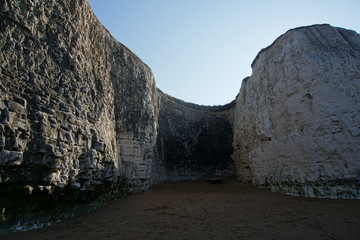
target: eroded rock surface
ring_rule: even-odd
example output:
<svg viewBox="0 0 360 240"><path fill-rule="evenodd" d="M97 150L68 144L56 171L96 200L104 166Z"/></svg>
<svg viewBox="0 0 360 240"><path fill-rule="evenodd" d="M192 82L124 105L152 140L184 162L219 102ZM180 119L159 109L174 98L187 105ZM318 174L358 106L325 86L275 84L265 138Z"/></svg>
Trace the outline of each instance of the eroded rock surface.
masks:
<svg viewBox="0 0 360 240"><path fill-rule="evenodd" d="M126 150L136 145L141 156L139 161L145 166L150 166L156 135L157 110L154 103L156 98L155 83L150 69L136 56L124 46L116 41L94 16L87 1L78 0L46 1L13 1L7 0L1 2L0 23L1 32L0 43L0 162L1 208L6 209L5 216L9 221L19 205L32 204L31 212L35 213L44 209L35 209L40 199L52 199L51 204L60 206L65 201L88 200L116 192L123 186L124 173L128 163L137 158ZM139 189L148 187L149 180L142 185L131 178L131 184L137 184ZM26 199L35 194L36 203ZM140 172L148 179L150 174ZM48 221L58 221L56 217ZM132 166L139 174L140 170Z"/></svg>
<svg viewBox="0 0 360 240"><path fill-rule="evenodd" d="M156 147L156 156L154 164L154 177L157 181L166 180L185 180L198 179L207 175L234 175L235 169L231 155L233 151L232 145L233 137L232 123L234 106L235 102L222 106L207 107L183 102L163 93L159 89L159 102L158 129Z"/></svg>
<svg viewBox="0 0 360 240"><path fill-rule="evenodd" d="M291 30L277 39L270 47L261 51L253 62L253 73L250 78L244 80L236 103L234 131L234 160L236 161L238 174L242 179L250 181L257 185L270 185L273 189L296 195L332 197L360 197L360 189L356 180L360 175L360 37L356 32L327 25L316 25Z"/></svg>
<svg viewBox="0 0 360 240"><path fill-rule="evenodd" d="M82 211L69 208L68 203L82 204L85 208L98 206L92 200L114 194L120 195L126 191L145 190L152 184L161 181L194 179L210 174L233 174L235 161L238 177L259 186L268 186L277 191L306 196L359 198L360 190L356 180L360 175L360 36L355 32L326 25L319 25L291 30L279 38L269 47L261 51L254 61L252 76L244 81L236 101L221 107L206 107L184 102L167 95L156 89L151 69L127 48L115 40L96 18L86 0L30 1L5 0L0 3L0 194L1 225L5 220L9 228L0 233L56 221ZM57 214L47 214L55 209Z"/></svg>
<svg viewBox="0 0 360 240"><path fill-rule="evenodd" d="M156 114L154 103L155 93L154 79L149 68L128 49L116 41L98 21L93 14L87 1L65 1L3 1L1 7L1 103L1 174L2 182L22 182L34 185L47 185L53 187L78 186L82 189L93 189L106 183L116 182L128 158L134 157L129 155L124 146L137 144L142 152L151 152L156 132L155 126ZM142 161L148 161L148 155Z"/></svg>
<svg viewBox="0 0 360 240"><path fill-rule="evenodd" d="M51 219L51 215L66 213L63 203L77 201L84 202L125 191L144 190L154 183L166 180L199 178L206 174L232 172L233 166L230 156L232 152L232 130L226 109L214 114L215 107L210 109L190 104L168 97L156 89L151 69L127 48L115 40L96 18L86 0L40 1L36 0L24 1L5 0L0 2L0 80L0 210L5 209L5 217L9 222L19 220L12 217L28 209L26 216L30 222L20 222L20 226L29 226L37 221L44 222L40 215L32 215L42 211L41 206L57 206L58 212L48 215L45 221L54 222L63 216ZM184 129L183 133L177 134L176 129ZM177 104L168 105L170 98ZM179 172L175 179L171 177L174 172ZM211 138L212 144L207 145L207 138ZM25 209L17 209L20 204Z"/></svg>

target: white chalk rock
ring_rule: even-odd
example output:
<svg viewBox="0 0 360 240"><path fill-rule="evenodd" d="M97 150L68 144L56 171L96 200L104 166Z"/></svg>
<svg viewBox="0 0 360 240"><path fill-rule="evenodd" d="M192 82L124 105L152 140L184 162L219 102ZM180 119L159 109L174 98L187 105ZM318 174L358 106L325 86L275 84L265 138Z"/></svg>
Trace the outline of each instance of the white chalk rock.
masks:
<svg viewBox="0 0 360 240"><path fill-rule="evenodd" d="M360 198L360 190L356 181L360 174L360 35L353 31L324 25L313 26L294 29L281 36L270 46L259 53L252 65L253 71L252 76L244 81L236 103L234 133L234 157L239 177L256 185L268 185L275 189L295 195L335 197L353 197Z"/></svg>

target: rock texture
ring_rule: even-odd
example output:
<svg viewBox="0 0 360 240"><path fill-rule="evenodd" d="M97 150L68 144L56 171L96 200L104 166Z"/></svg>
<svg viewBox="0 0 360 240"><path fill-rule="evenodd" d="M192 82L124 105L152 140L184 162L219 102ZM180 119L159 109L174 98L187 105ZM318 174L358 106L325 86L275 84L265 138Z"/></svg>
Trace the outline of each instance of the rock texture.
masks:
<svg viewBox="0 0 360 240"><path fill-rule="evenodd" d="M251 182L256 185L270 185L272 189L295 195L331 197L360 197L360 189L356 180L360 175L360 37L356 32L327 25L316 25L291 30L277 39L272 45L260 52L252 64L253 72L250 78L244 80L236 103L234 133L234 158L236 162L238 175L243 179Z"/></svg>
<svg viewBox="0 0 360 240"><path fill-rule="evenodd" d="M200 106L193 104L189 104L158 91L159 96L158 134L157 134L155 166L153 172L155 181L168 180L183 180L198 179L207 175L234 175L235 169L231 155L233 151L232 144L233 138L232 121L235 101L225 106L213 107Z"/></svg>
<svg viewBox="0 0 360 240"><path fill-rule="evenodd" d="M360 189L355 179L360 176L360 37L355 32L326 25L319 25L291 30L279 38L269 47L261 51L254 61L252 76L244 80L237 100L225 106L207 107L186 103L165 94L156 88L151 69L127 48L115 40L96 18L86 0L23 1L5 0L0 2L0 196L1 224L6 220L7 227L0 233L34 225L57 221L81 210L75 206L97 207L96 199L103 199L110 195L147 189L151 184L162 181L195 179L210 174L233 174L235 161L238 177L259 186L268 186L275 190L297 195L360 198Z"/></svg>
<svg viewBox="0 0 360 240"><path fill-rule="evenodd" d="M156 134L156 113L154 109L155 85L150 69L128 49L116 41L98 21L93 14L87 1L1 1L1 99L0 103L1 117L0 133L1 137L1 181L5 183L19 182L30 184L34 188L41 186L58 187L75 186L82 189L93 189L106 183L116 182L129 158L134 158L125 146L137 146L142 155L148 154L141 160L146 163L151 156L152 146L149 142L153 142Z"/></svg>
<svg viewBox="0 0 360 240"><path fill-rule="evenodd" d="M156 89L153 75L149 67L127 48L115 40L96 18L86 0L30 1L5 0L0 3L0 142L0 210L4 209L8 223L19 221L14 215L20 214L24 217L22 210L35 213L43 211L42 205L57 205L60 210L47 216L66 213L63 203L77 201L84 202L125 191L144 190L154 183L166 180L199 178L206 174L219 173L232 173L234 168L231 159L233 134L229 118L232 110L202 107L176 100ZM28 219L41 219L39 215L27 214ZM21 225L36 224L22 220ZM46 220L51 222L66 216ZM179 129L184 130L179 134L175 132ZM207 146L208 137L212 143Z"/></svg>
<svg viewBox="0 0 360 240"><path fill-rule="evenodd" d="M135 163L129 167L135 168L139 177L144 178L149 177L133 165L147 165L151 158L156 136L156 108L154 104L156 96L155 85L151 70L129 50L115 40L94 16L87 1L7 1L1 1L0 24L1 31L0 46L0 179L0 208L4 209L7 227L0 227L3 232L19 228L12 223L21 224L20 229L59 220L79 211L65 205L79 202L88 208L84 201L88 202L122 190L125 174L130 161ZM128 149L136 147L141 159ZM135 180L129 179L128 184L136 184ZM144 185L137 184L140 190ZM45 206L58 206L49 209Z"/></svg>

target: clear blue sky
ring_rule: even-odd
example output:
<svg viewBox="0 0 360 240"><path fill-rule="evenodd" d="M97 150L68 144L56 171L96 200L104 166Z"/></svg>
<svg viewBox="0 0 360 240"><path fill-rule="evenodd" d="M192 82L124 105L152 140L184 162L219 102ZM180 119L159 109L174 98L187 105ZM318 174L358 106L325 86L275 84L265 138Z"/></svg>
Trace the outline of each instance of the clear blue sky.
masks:
<svg viewBox="0 0 360 240"><path fill-rule="evenodd" d="M238 93L243 78L251 75L251 63L259 51L269 45L279 36L292 28L307 25L326 23L336 26L347 28L360 32L360 0L238 0L89 0L93 10L98 18L117 40L124 44L143 60L152 70L155 77L157 87L171 95L186 101L204 105L221 105L231 102Z"/></svg>

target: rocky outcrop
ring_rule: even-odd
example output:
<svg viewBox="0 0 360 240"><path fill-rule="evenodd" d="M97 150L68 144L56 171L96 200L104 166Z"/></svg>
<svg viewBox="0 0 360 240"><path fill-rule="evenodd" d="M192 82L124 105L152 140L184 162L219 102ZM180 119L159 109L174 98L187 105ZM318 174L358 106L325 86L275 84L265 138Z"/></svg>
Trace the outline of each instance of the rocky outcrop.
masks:
<svg viewBox="0 0 360 240"><path fill-rule="evenodd" d="M139 165L150 166L156 135L157 110L154 104L156 96L155 84L151 71L142 61L123 45L117 42L99 22L93 14L87 1L7 1L1 1L0 26L1 30L0 49L1 47L0 95L0 208L5 210L6 224L18 223L17 216L21 215L22 225L28 226L47 221L51 222L68 216L74 209L68 210L66 203L85 203L121 191L124 185L124 178L129 177L127 184L137 184L139 189L146 188L150 182L143 186L126 174L129 168L136 172L138 178L149 178L150 174L135 167ZM42 212L56 217L49 220L37 214ZM128 150L136 148L141 157ZM48 209L50 205L59 207Z"/></svg>
<svg viewBox="0 0 360 240"><path fill-rule="evenodd" d="M0 228L6 231L14 227L13 223L26 227L57 221L79 212L78 204L87 208L97 206L99 201L114 194L121 195L125 192L144 190L154 183L166 180L199 178L206 174L221 173L232 173L233 166L230 156L232 152L232 130L228 116L232 110L219 107L209 108L182 102L164 94L156 89L153 75L149 67L127 48L115 40L96 18L86 0L40 1L36 0L24 1L5 0L0 3L0 50L0 210L6 214L2 217L9 226ZM179 134L175 133L178 128L184 130Z"/></svg>
<svg viewBox="0 0 360 240"><path fill-rule="evenodd" d="M316 25L291 30L277 39L272 45L260 52L252 64L253 72L251 76L243 81L239 96L236 101L234 132L234 157L239 177L258 186L266 185L275 190L295 195L329 197L341 197L360 198L360 189L356 180L360 175L360 37L356 32L326 25Z"/></svg>
<svg viewBox="0 0 360 240"><path fill-rule="evenodd" d="M1 178L3 183L19 182L30 184L34 189L44 185L51 188L71 186L88 190L109 183L117 182L123 168L131 158L136 157L127 151L128 146L137 146L144 157L140 160L147 163L151 157L152 145L156 136L155 83L150 69L128 49L116 41L98 21L93 14L87 1L65 1L28 1L24 2L10 1L3 1L1 7L1 27L2 31L1 48L1 142Z"/></svg>

